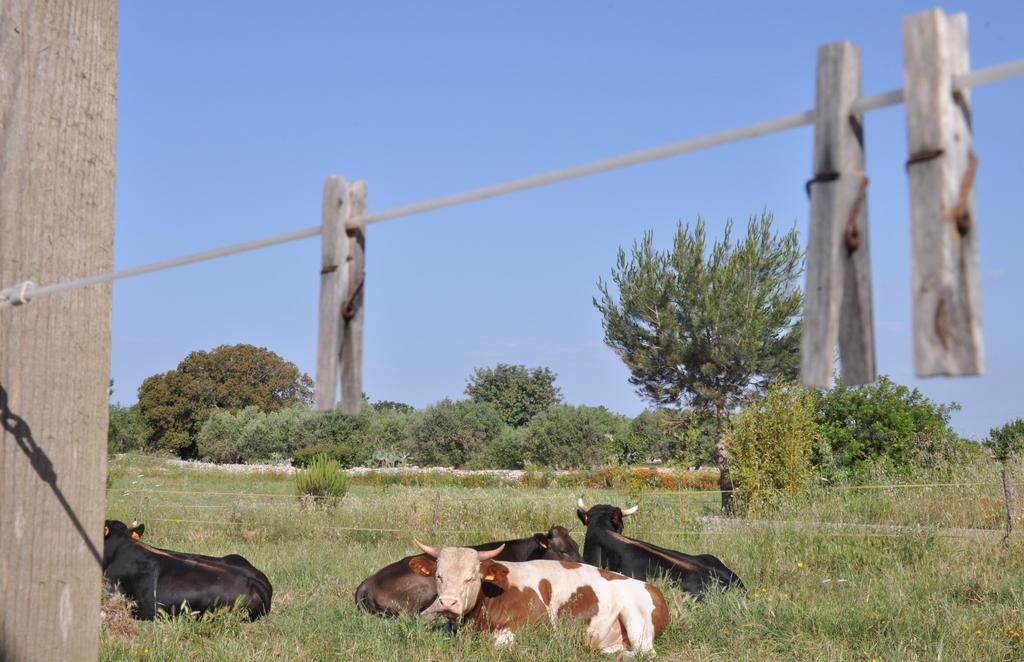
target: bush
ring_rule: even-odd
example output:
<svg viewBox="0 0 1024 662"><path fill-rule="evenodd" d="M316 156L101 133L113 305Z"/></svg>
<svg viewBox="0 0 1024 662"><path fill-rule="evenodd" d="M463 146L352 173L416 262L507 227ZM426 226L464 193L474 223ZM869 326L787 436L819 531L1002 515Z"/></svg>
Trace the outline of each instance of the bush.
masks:
<svg viewBox="0 0 1024 662"><path fill-rule="evenodd" d="M249 463L264 461L280 462L290 457L296 448L295 441L304 425L312 418L316 416L316 412L306 408L292 407L269 413L256 412L239 430L239 445L242 452L242 461Z"/></svg>
<svg viewBox="0 0 1024 662"><path fill-rule="evenodd" d="M318 455L309 462L308 468L295 472L296 493L301 500L311 500L315 503L319 501L328 505L333 505L348 492L348 478L340 464L336 461L323 455Z"/></svg>
<svg viewBox="0 0 1024 662"><path fill-rule="evenodd" d="M248 407L236 413L221 411L214 413L201 428L196 440L196 453L200 459L219 463L240 462L280 461L293 456L299 465L307 463L314 455L324 454L347 466L366 463L378 452L405 454L412 443L410 433L418 419L416 414L388 408L380 410L366 407L360 415L344 416L339 411L319 412L303 407L291 407L266 414L255 407Z"/></svg>
<svg viewBox="0 0 1024 662"><path fill-rule="evenodd" d="M523 429L506 427L502 430L501 434L472 459L468 467L474 469L523 469L526 463L525 433Z"/></svg>
<svg viewBox="0 0 1024 662"><path fill-rule="evenodd" d="M526 459L529 463L561 469L587 468L607 463L615 455L616 437L628 434L627 419L602 407L559 405L550 408L534 417L526 428L524 443Z"/></svg>
<svg viewBox="0 0 1024 662"><path fill-rule="evenodd" d="M301 467L307 467L318 458L325 457L334 461L344 468L354 466L359 463L360 454L349 445L343 442L332 444L319 444L296 450L293 459L295 465Z"/></svg>
<svg viewBox="0 0 1024 662"><path fill-rule="evenodd" d="M725 435L726 446L732 455L730 467L738 504L749 512L762 511L783 494L795 494L805 486L812 474L811 453L817 434L815 418L815 402L813 393L796 388L777 385L770 388L765 395L744 407L735 417Z"/></svg>
<svg viewBox="0 0 1024 662"><path fill-rule="evenodd" d="M992 428L984 445L992 451L994 459L1004 464L1016 457L1024 454L1024 419L1017 418L998 428Z"/></svg>
<svg viewBox="0 0 1024 662"><path fill-rule="evenodd" d="M838 382L833 389L821 393L817 398L816 417L820 427L820 437L814 449L813 463L824 472L864 473L874 469L897 470L954 459L964 443L949 426L950 414L960 407L954 403L945 405L932 402L916 389L910 389L882 376L875 384L851 388Z"/></svg>
<svg viewBox="0 0 1024 662"><path fill-rule="evenodd" d="M108 438L108 452L112 454L140 450L145 448L153 433L152 427L148 424L137 405L125 406L118 404L110 404L109 409Z"/></svg>
<svg viewBox="0 0 1024 662"><path fill-rule="evenodd" d="M454 402L447 398L425 410L412 433L413 441L413 456L417 463L425 465L461 467L491 446L504 431L504 423L495 407L490 403L467 401Z"/></svg>
<svg viewBox="0 0 1024 662"><path fill-rule="evenodd" d="M659 409L645 410L630 421L627 435L616 437L614 452L618 461L624 464L643 462L667 464L676 463L686 466L695 466L714 463L714 447L717 435L717 428L713 416L690 410Z"/></svg>
<svg viewBox="0 0 1024 662"><path fill-rule="evenodd" d="M221 411L213 413L200 430L196 440L197 455L201 460L220 463L237 463L267 459L256 455L244 446L243 435L248 428L247 440L254 436L254 428L258 427L267 416L255 406L249 406L236 413Z"/></svg>

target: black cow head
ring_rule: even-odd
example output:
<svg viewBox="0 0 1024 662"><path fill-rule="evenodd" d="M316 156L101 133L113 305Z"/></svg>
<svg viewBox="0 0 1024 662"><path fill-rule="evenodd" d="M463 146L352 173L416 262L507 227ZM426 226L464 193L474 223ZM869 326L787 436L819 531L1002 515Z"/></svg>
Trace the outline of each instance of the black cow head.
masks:
<svg viewBox="0 0 1024 662"><path fill-rule="evenodd" d="M551 527L547 534L536 533L534 538L538 546L544 552L541 558L555 560L564 560L582 562L577 543L571 537L566 527L556 525Z"/></svg>
<svg viewBox="0 0 1024 662"><path fill-rule="evenodd" d="M623 531L623 519L633 514L638 510L639 504L623 510L615 506L604 504L587 507L581 495L577 507L577 516L583 524L589 528L604 529L610 529L618 533Z"/></svg>
<svg viewBox="0 0 1024 662"><path fill-rule="evenodd" d="M117 520L106 520L104 526L104 554L103 567L106 568L113 560L113 556L116 552L125 542L136 541L140 540L145 528L144 524L134 521L129 525Z"/></svg>

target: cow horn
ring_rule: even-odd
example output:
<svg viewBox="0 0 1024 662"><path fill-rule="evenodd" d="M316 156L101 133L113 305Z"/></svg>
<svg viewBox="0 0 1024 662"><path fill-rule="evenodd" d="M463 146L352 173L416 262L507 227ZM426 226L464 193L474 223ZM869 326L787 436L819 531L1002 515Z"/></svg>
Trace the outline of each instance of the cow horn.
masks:
<svg viewBox="0 0 1024 662"><path fill-rule="evenodd" d="M581 495L578 500L578 509L585 513L589 511L589 509L584 503L582 495Z"/></svg>
<svg viewBox="0 0 1024 662"><path fill-rule="evenodd" d="M622 511L623 517L626 517L636 513L639 508L639 504L637 504L632 507L626 509Z"/></svg>
<svg viewBox="0 0 1024 662"><path fill-rule="evenodd" d="M136 519L135 518L129 526L130 529L137 528L140 524L138 520Z"/></svg>
<svg viewBox="0 0 1024 662"><path fill-rule="evenodd" d="M414 541L419 548L425 553L435 559L439 556L441 550L424 544L414 538Z"/></svg>
<svg viewBox="0 0 1024 662"><path fill-rule="evenodd" d="M496 548L492 550L484 551L477 551L479 561L483 561L495 558L497 556L502 552L505 547L504 543Z"/></svg>

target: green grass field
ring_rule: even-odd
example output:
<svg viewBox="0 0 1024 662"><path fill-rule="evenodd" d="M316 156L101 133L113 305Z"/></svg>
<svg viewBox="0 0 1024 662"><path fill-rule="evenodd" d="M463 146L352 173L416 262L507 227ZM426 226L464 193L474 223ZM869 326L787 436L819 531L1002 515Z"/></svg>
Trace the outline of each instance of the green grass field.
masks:
<svg viewBox="0 0 1024 662"><path fill-rule="evenodd" d="M700 605L689 602L663 584L673 612L670 628L656 643L659 658L689 660L1023 660L1024 648L1024 548L1019 540L1007 551L997 535L931 530L906 534L881 528L820 530L808 525L822 522L969 529L999 529L1003 505L995 468L960 479L974 485L814 491L782 506L763 527L741 522L708 528L707 517L716 515L717 494L587 490L587 503L642 503L640 511L627 521L626 533L673 549L717 555L745 580L747 593L719 592ZM129 521L136 517L146 524L145 540L159 547L210 554L240 553L265 572L274 584L273 612L252 624L227 615L201 620L183 618L147 623L107 623L102 634L101 659L204 660L526 660L607 659L582 647L582 628L566 622L557 631L541 628L520 632L513 648L494 650L489 637L466 632L450 638L414 619L380 619L356 611L352 595L357 583L381 566L416 551L411 536L438 546L524 536L556 524L573 525L578 492L567 488L443 488L354 486L334 509L302 509L294 497L292 477L262 474L246 475L172 467L142 455L111 459L112 486L108 492L108 517ZM573 532L582 549L582 526Z"/></svg>

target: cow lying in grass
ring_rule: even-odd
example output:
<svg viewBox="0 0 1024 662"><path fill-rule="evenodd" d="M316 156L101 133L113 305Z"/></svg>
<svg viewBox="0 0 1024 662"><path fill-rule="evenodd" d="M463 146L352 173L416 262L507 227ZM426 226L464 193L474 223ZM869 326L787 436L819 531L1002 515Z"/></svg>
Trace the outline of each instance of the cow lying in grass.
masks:
<svg viewBox="0 0 1024 662"><path fill-rule="evenodd" d="M104 529L103 577L112 587L135 602L135 617L147 620L153 619L158 610L175 614L185 602L191 610L200 613L240 602L252 620L268 613L271 607L272 587L267 577L238 554L220 558L159 549L140 541L144 526L133 523L132 528L120 521L106 520Z"/></svg>
<svg viewBox="0 0 1024 662"><path fill-rule="evenodd" d="M434 548L415 541L426 555L412 558L409 565L422 576L434 578L438 597L423 613L437 613L466 623L472 630L493 632L496 645L510 644L514 639L513 630L527 623L547 622L554 626L559 617L575 618L587 623L587 643L605 654L627 650L631 654L654 654L653 641L667 626L669 614L662 592L653 585L591 566L569 561L538 560L525 562L499 562L494 560L503 549L480 551L469 548Z"/></svg>
<svg viewBox="0 0 1024 662"><path fill-rule="evenodd" d="M700 600L711 586L717 584L727 588L744 588L742 581L714 555L706 554L693 556L622 535L624 518L634 514L639 506L623 510L617 507L604 504L587 507L581 497L578 502L577 515L587 527L584 548L584 559L586 563L598 565L637 579L646 580L661 576L667 577L683 590Z"/></svg>
<svg viewBox="0 0 1024 662"><path fill-rule="evenodd" d="M355 591L355 602L358 607L370 613L391 616L401 614L419 614L434 602L437 595L435 581L413 571L409 563L418 556L408 556L380 569L361 583ZM539 533L527 538L479 544L470 548L480 551L502 548L495 560L516 562L541 559L576 561L582 561L577 544L570 536L568 530L561 526L552 526L547 534Z"/></svg>

